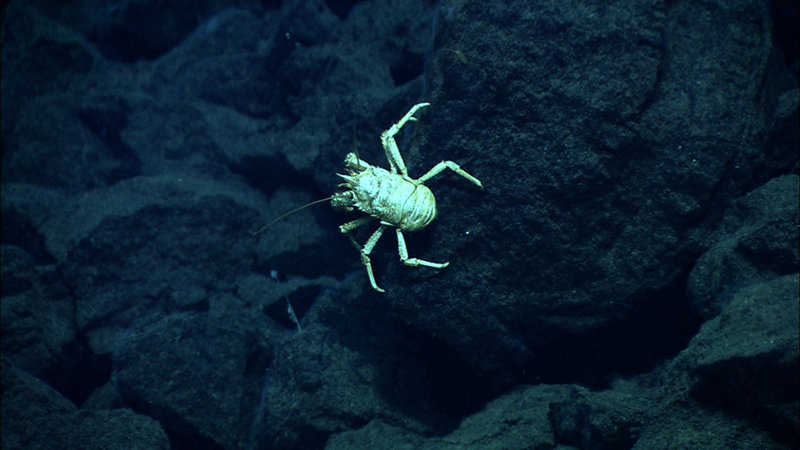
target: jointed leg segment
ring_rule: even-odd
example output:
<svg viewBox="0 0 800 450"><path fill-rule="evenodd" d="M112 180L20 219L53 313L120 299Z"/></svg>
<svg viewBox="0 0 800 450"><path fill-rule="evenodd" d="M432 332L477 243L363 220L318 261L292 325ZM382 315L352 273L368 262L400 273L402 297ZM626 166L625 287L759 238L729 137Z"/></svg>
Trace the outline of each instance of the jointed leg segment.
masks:
<svg viewBox="0 0 800 450"><path fill-rule="evenodd" d="M406 166L400 153L394 137L400 130L406 122L418 120L413 115L421 108L429 106L431 103L423 102L413 106L403 118L387 130L382 133L381 138L382 144L386 154L392 173L399 173L404 176L408 175Z"/></svg>
<svg viewBox="0 0 800 450"><path fill-rule="evenodd" d="M376 219L372 217L363 217L363 218L352 221L342 225L339 227L341 232L347 235L352 243L360 253L362 262L366 269L372 288L381 293L385 292L382 288L378 287L375 279L369 256L373 249L385 230L386 225L382 224L379 227L370 237L363 247L357 242L350 232L355 228Z"/></svg>
<svg viewBox="0 0 800 450"><path fill-rule="evenodd" d="M377 219L371 216L366 216L355 220L348 222L344 224L339 227L340 231L341 232L346 234L360 226Z"/></svg>
<svg viewBox="0 0 800 450"><path fill-rule="evenodd" d="M429 267L439 269L449 266L449 262L439 263L432 262L416 258L409 258L409 257L404 237L401 230L397 227L396 231L398 243L398 251L402 262L407 265L412 267L421 266Z"/></svg>
<svg viewBox="0 0 800 450"><path fill-rule="evenodd" d="M483 189L482 183L476 178L465 171L456 163L452 161L441 161L422 176L417 179L416 182L423 183L442 172L446 169L450 169L468 180L482 189Z"/></svg>

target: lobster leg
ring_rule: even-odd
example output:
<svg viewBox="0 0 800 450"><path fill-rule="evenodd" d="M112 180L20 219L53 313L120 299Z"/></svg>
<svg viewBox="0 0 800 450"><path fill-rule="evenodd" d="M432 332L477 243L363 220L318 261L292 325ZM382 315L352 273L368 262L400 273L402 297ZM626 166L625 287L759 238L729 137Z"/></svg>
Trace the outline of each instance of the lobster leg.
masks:
<svg viewBox="0 0 800 450"><path fill-rule="evenodd" d="M375 219L374 217L365 217L349 222L340 226L340 231L348 236L352 243L360 253L362 262L365 267L372 287L379 293L383 293L386 291L377 285L374 275L369 255L386 229L386 225L382 224L378 228L367 241L362 248L350 233L350 231L362 225Z"/></svg>
<svg viewBox="0 0 800 450"><path fill-rule="evenodd" d="M398 251L402 262L407 265L412 267L421 266L429 267L439 269L449 266L449 262L439 263L432 262L415 258L409 258L407 248L404 237L400 228L396 228L398 244Z"/></svg>
<svg viewBox="0 0 800 450"><path fill-rule="evenodd" d="M479 187L483 189L482 182L462 169L458 164L452 161L442 161L437 164L426 173L415 181L421 184L442 172L446 169L450 169Z"/></svg>
<svg viewBox="0 0 800 450"><path fill-rule="evenodd" d="M399 173L404 176L408 176L408 172L394 137L407 122L417 120L413 115L421 108L429 106L431 103L424 102L414 105L401 120L394 124L387 130L382 133L381 139L392 173Z"/></svg>

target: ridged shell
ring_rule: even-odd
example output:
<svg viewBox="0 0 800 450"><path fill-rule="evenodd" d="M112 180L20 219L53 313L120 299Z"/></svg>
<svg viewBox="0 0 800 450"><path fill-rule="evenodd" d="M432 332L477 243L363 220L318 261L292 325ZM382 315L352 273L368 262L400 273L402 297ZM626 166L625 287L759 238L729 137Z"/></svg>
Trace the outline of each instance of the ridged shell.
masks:
<svg viewBox="0 0 800 450"><path fill-rule="evenodd" d="M436 205L433 193L425 186L421 184L416 184L412 181L378 167L372 166L365 170L345 178L356 199L356 206L362 211L383 221L407 231L413 231L423 228L432 222L436 216Z"/></svg>

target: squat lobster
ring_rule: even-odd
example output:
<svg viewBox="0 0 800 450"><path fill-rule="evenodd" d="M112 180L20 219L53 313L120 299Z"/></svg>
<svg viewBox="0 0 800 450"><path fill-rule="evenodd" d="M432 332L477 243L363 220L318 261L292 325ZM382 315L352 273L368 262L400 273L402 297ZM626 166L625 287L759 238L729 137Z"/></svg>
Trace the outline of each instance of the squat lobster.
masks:
<svg viewBox="0 0 800 450"><path fill-rule="evenodd" d="M437 263L415 258L409 258L403 231L416 231L429 225L436 218L436 203L433 193L424 183L446 169L452 170L482 189L482 182L466 172L457 163L450 161L443 161L437 164L421 177L414 179L410 177L394 137L407 122L417 120L413 115L420 109L431 104L424 102L413 106L401 120L382 133L381 139L391 170L371 165L353 153L347 153L345 160L345 165L348 171L347 175L336 174L345 180L339 187L346 187L345 191L335 193L331 198L332 207L340 210L351 211L355 208L369 215L341 225L339 230L348 236L353 244L359 251L373 289L381 293L386 292L376 284L369 255L388 226L395 226L398 242L398 250L401 261L408 266L424 266L439 269L446 267L449 262ZM349 232L376 219L380 220L379 227L362 247Z"/></svg>

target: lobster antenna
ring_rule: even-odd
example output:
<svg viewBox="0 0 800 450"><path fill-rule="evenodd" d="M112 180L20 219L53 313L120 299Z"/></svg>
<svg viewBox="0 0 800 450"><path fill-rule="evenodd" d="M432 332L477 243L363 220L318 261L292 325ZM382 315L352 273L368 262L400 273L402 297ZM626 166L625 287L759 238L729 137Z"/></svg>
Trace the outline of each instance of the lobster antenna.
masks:
<svg viewBox="0 0 800 450"><path fill-rule="evenodd" d="M288 212L281 215L264 226L256 231L251 232L251 236L255 236L259 234L274 224L283 219L297 212L314 205L330 200L333 197L331 196L325 198L319 199L296 208Z"/></svg>

